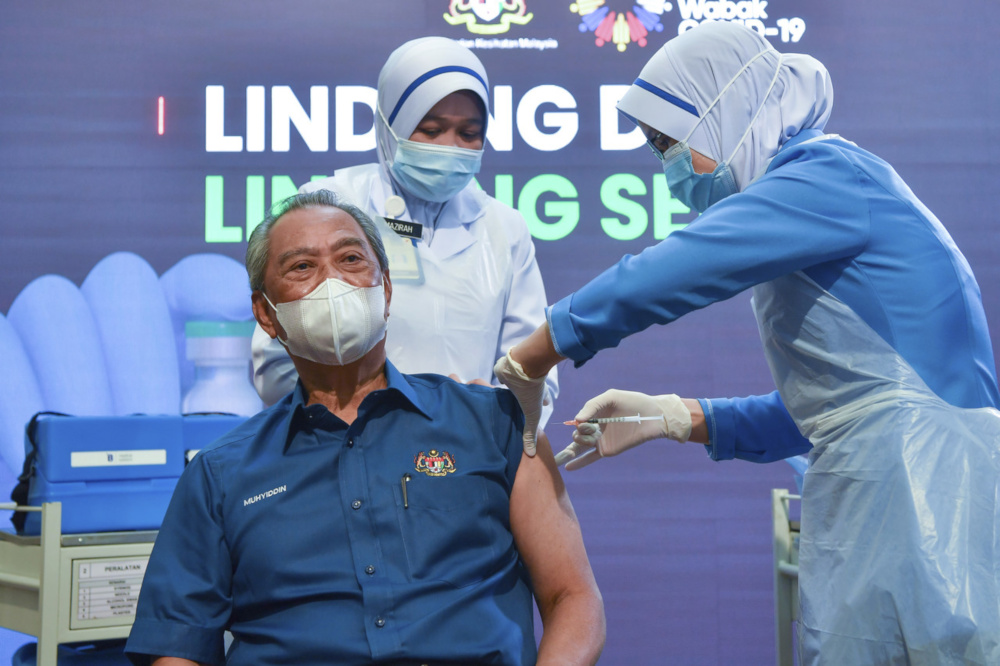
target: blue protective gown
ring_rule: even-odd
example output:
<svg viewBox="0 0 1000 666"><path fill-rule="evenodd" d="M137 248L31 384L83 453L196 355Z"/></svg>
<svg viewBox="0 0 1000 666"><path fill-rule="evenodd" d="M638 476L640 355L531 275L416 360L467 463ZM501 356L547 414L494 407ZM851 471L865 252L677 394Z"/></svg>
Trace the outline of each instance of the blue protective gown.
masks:
<svg viewBox="0 0 1000 666"><path fill-rule="evenodd" d="M694 310L731 297L755 285L799 270L850 308L907 361L934 393L950 404L962 408L996 407L1000 404L992 349L980 292L969 265L937 218L924 206L886 162L839 137L822 140L819 130L805 130L787 142L769 165L767 172L743 191L712 206L691 225L635 256L627 256L581 289L551 306L547 315L557 351L580 364L600 350L616 346L622 339L655 324L666 324ZM709 453L715 460L738 458L762 463L808 452L811 444L800 432L776 392L760 397L702 400L710 433Z"/></svg>
<svg viewBox="0 0 1000 666"><path fill-rule="evenodd" d="M922 205L886 163L846 141L809 130L788 141L759 180L708 209L694 224L635 257L628 257L575 294L553 306L548 314L557 350L579 362L654 323L663 323L753 286L753 304L767 360L780 395L704 401L713 457L767 461L809 451L810 465L803 479L799 564L799 662L810 666L952 664L987 666L1000 662L1000 417L992 352L979 292L969 266L937 219Z"/></svg>

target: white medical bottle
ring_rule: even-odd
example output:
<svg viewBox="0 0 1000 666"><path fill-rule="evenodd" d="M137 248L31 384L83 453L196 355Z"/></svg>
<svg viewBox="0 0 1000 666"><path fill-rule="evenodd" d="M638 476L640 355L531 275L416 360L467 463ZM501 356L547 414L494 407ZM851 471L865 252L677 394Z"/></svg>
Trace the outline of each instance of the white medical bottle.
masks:
<svg viewBox="0 0 1000 666"><path fill-rule="evenodd" d="M250 379L251 340L255 322L189 321L185 324L186 356L195 366L194 382L182 401L182 413L219 412L250 416L260 411L263 405Z"/></svg>

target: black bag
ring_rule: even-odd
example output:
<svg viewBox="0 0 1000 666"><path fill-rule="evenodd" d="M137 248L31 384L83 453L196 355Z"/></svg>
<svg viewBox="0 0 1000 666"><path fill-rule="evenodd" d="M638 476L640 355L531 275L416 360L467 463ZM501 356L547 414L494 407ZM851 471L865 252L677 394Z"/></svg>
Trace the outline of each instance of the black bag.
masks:
<svg viewBox="0 0 1000 666"><path fill-rule="evenodd" d="M10 498L18 505L27 505L28 499L30 480L34 474L35 462L37 455L37 446L35 442L35 435L39 417L49 415L70 416L64 413L49 411L42 411L35 414L28 423L26 427L26 439L30 445L25 457L22 473L16 478L18 482L11 492ZM23 533L27 515L24 511L14 511L10 519L18 533Z"/></svg>

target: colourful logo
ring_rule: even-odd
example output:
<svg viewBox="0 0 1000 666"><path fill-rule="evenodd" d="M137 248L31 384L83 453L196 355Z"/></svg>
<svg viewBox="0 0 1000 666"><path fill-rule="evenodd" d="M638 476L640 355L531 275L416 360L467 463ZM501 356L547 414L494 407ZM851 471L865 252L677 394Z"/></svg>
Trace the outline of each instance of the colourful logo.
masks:
<svg viewBox="0 0 1000 666"><path fill-rule="evenodd" d="M437 450L431 449L428 453L420 452L415 456L414 461L416 471L427 474L429 476L441 477L453 472L457 469L454 457L449 452L438 452Z"/></svg>
<svg viewBox="0 0 1000 666"><path fill-rule="evenodd" d="M523 25L532 20L534 14L526 13L525 0L451 0L448 13L444 14L444 19L451 25L465 25L469 32L485 35L493 35L507 32L512 24Z"/></svg>
<svg viewBox="0 0 1000 666"><path fill-rule="evenodd" d="M672 9L672 4L663 0L636 0L629 11L615 11L606 6L606 0L578 0L570 5L570 11L578 14L583 18L578 30L582 32L594 32L596 45L600 47L609 42L613 42L619 52L624 52L630 43L635 43L644 48L647 43L646 36L653 31L661 32L664 28L660 20L663 13Z"/></svg>

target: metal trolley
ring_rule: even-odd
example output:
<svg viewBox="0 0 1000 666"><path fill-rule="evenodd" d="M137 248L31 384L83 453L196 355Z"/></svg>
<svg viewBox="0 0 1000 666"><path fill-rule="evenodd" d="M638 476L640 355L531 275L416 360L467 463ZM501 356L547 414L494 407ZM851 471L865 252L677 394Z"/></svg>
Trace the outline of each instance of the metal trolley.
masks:
<svg viewBox="0 0 1000 666"><path fill-rule="evenodd" d="M61 533L62 504L52 501L39 507L0 504L0 510L42 512L40 536L21 536L0 530L0 626L38 638L37 666L56 666L59 644L102 640L128 637L134 617L136 601L157 530L65 535Z"/></svg>
<svg viewBox="0 0 1000 666"><path fill-rule="evenodd" d="M798 621L799 615L798 582L798 555L799 521L792 519L791 502L802 500L799 495L790 494L787 489L772 489L772 496L774 584L777 666L794 666L794 639L793 622Z"/></svg>

